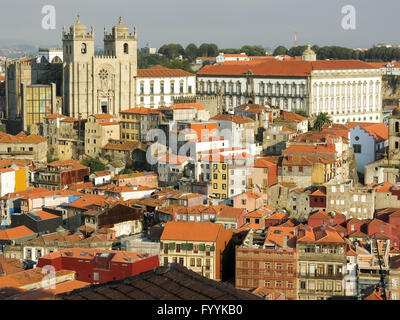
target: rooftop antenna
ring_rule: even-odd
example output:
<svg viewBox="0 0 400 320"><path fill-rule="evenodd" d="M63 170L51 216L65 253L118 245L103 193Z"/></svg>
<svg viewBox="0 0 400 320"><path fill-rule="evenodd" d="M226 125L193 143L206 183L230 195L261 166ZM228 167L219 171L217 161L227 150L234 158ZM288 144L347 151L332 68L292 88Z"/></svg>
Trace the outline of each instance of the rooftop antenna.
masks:
<svg viewBox="0 0 400 320"><path fill-rule="evenodd" d="M297 33L298 32L294 31L295 37L294 46L297 47Z"/></svg>

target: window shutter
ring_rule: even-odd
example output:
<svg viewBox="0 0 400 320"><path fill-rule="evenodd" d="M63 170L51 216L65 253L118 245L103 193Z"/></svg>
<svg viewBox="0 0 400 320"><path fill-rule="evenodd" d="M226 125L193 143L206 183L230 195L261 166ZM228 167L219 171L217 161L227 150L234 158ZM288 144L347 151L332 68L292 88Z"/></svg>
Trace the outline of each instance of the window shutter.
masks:
<svg viewBox="0 0 400 320"><path fill-rule="evenodd" d="M171 243L169 243L169 248L170 250L174 250L175 248L175 243L173 242Z"/></svg>
<svg viewBox="0 0 400 320"><path fill-rule="evenodd" d="M215 246L213 244L210 248L210 251L215 251Z"/></svg>
<svg viewBox="0 0 400 320"><path fill-rule="evenodd" d="M205 244L199 244L199 251L205 251Z"/></svg>
<svg viewBox="0 0 400 320"><path fill-rule="evenodd" d="M187 248L186 250L191 251L193 250L193 243L188 243L186 244Z"/></svg>
<svg viewBox="0 0 400 320"><path fill-rule="evenodd" d="M182 243L181 245L181 249L182 251L186 251L187 249L187 244L186 243Z"/></svg>

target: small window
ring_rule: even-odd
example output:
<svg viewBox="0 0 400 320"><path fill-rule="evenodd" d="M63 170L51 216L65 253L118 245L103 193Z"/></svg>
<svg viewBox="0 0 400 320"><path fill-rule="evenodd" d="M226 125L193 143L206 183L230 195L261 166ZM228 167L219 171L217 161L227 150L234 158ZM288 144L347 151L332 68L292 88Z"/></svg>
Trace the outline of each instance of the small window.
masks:
<svg viewBox="0 0 400 320"><path fill-rule="evenodd" d="M87 47L86 43L82 43L81 48L81 52L82 54L86 54L87 52Z"/></svg>
<svg viewBox="0 0 400 320"><path fill-rule="evenodd" d="M363 152L361 150L361 144L353 144L354 153L359 153Z"/></svg>
<svg viewBox="0 0 400 320"><path fill-rule="evenodd" d="M129 52L129 47L127 43L126 42L123 46L123 50L125 54L128 54Z"/></svg>

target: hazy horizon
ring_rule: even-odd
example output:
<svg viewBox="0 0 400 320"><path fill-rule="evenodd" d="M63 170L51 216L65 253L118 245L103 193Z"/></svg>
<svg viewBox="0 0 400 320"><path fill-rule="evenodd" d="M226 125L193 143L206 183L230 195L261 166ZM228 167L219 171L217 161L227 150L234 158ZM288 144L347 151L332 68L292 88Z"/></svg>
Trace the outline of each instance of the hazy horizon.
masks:
<svg viewBox="0 0 400 320"><path fill-rule="evenodd" d="M198 45L202 43L215 43L220 48L238 48L246 44L274 48L280 44L289 48L294 45L294 31L297 31L297 45L316 44L320 46L333 45L355 48L367 48L379 43L398 45L400 41L395 34L399 24L397 14L400 9L400 1L388 0L367 3L363 0L344 1L319 0L267 0L262 2L258 0L238 1L219 0L216 4L211 0L196 1L172 0L168 2L157 0L150 0L138 2L125 0L116 0L112 2L101 0L85 0L85 2L74 0L67 2L60 0L16 0L4 2L0 15L0 43L22 42L38 46L61 45L62 26L66 24L67 30L76 20L76 15L80 15L82 23L86 24L90 30L92 23L95 27L96 45L102 46L104 24L109 32L118 21L118 17L122 16L123 23L129 26L130 30L136 25L138 34L138 48L143 47L147 43L157 48L166 43L179 43L185 46L192 42ZM342 16L342 7L349 4L356 8L356 30L346 30L341 27ZM42 30L41 23L43 18L42 7L51 4L56 8L56 30Z"/></svg>

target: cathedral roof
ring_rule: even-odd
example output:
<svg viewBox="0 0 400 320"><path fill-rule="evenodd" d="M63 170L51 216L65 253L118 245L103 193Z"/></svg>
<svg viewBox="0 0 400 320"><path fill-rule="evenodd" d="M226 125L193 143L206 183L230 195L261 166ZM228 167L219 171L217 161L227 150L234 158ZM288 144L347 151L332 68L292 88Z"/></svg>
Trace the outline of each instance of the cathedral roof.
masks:
<svg viewBox="0 0 400 320"><path fill-rule="evenodd" d="M116 24L113 28L114 30L123 31L129 31L129 29L126 25L122 23L122 19L123 18L119 17L119 21L118 24Z"/></svg>
<svg viewBox="0 0 400 320"><path fill-rule="evenodd" d="M77 20L75 24L71 26L71 33L82 33L86 34L87 32L87 26L81 23L80 21L80 17L78 14L77 19Z"/></svg>

